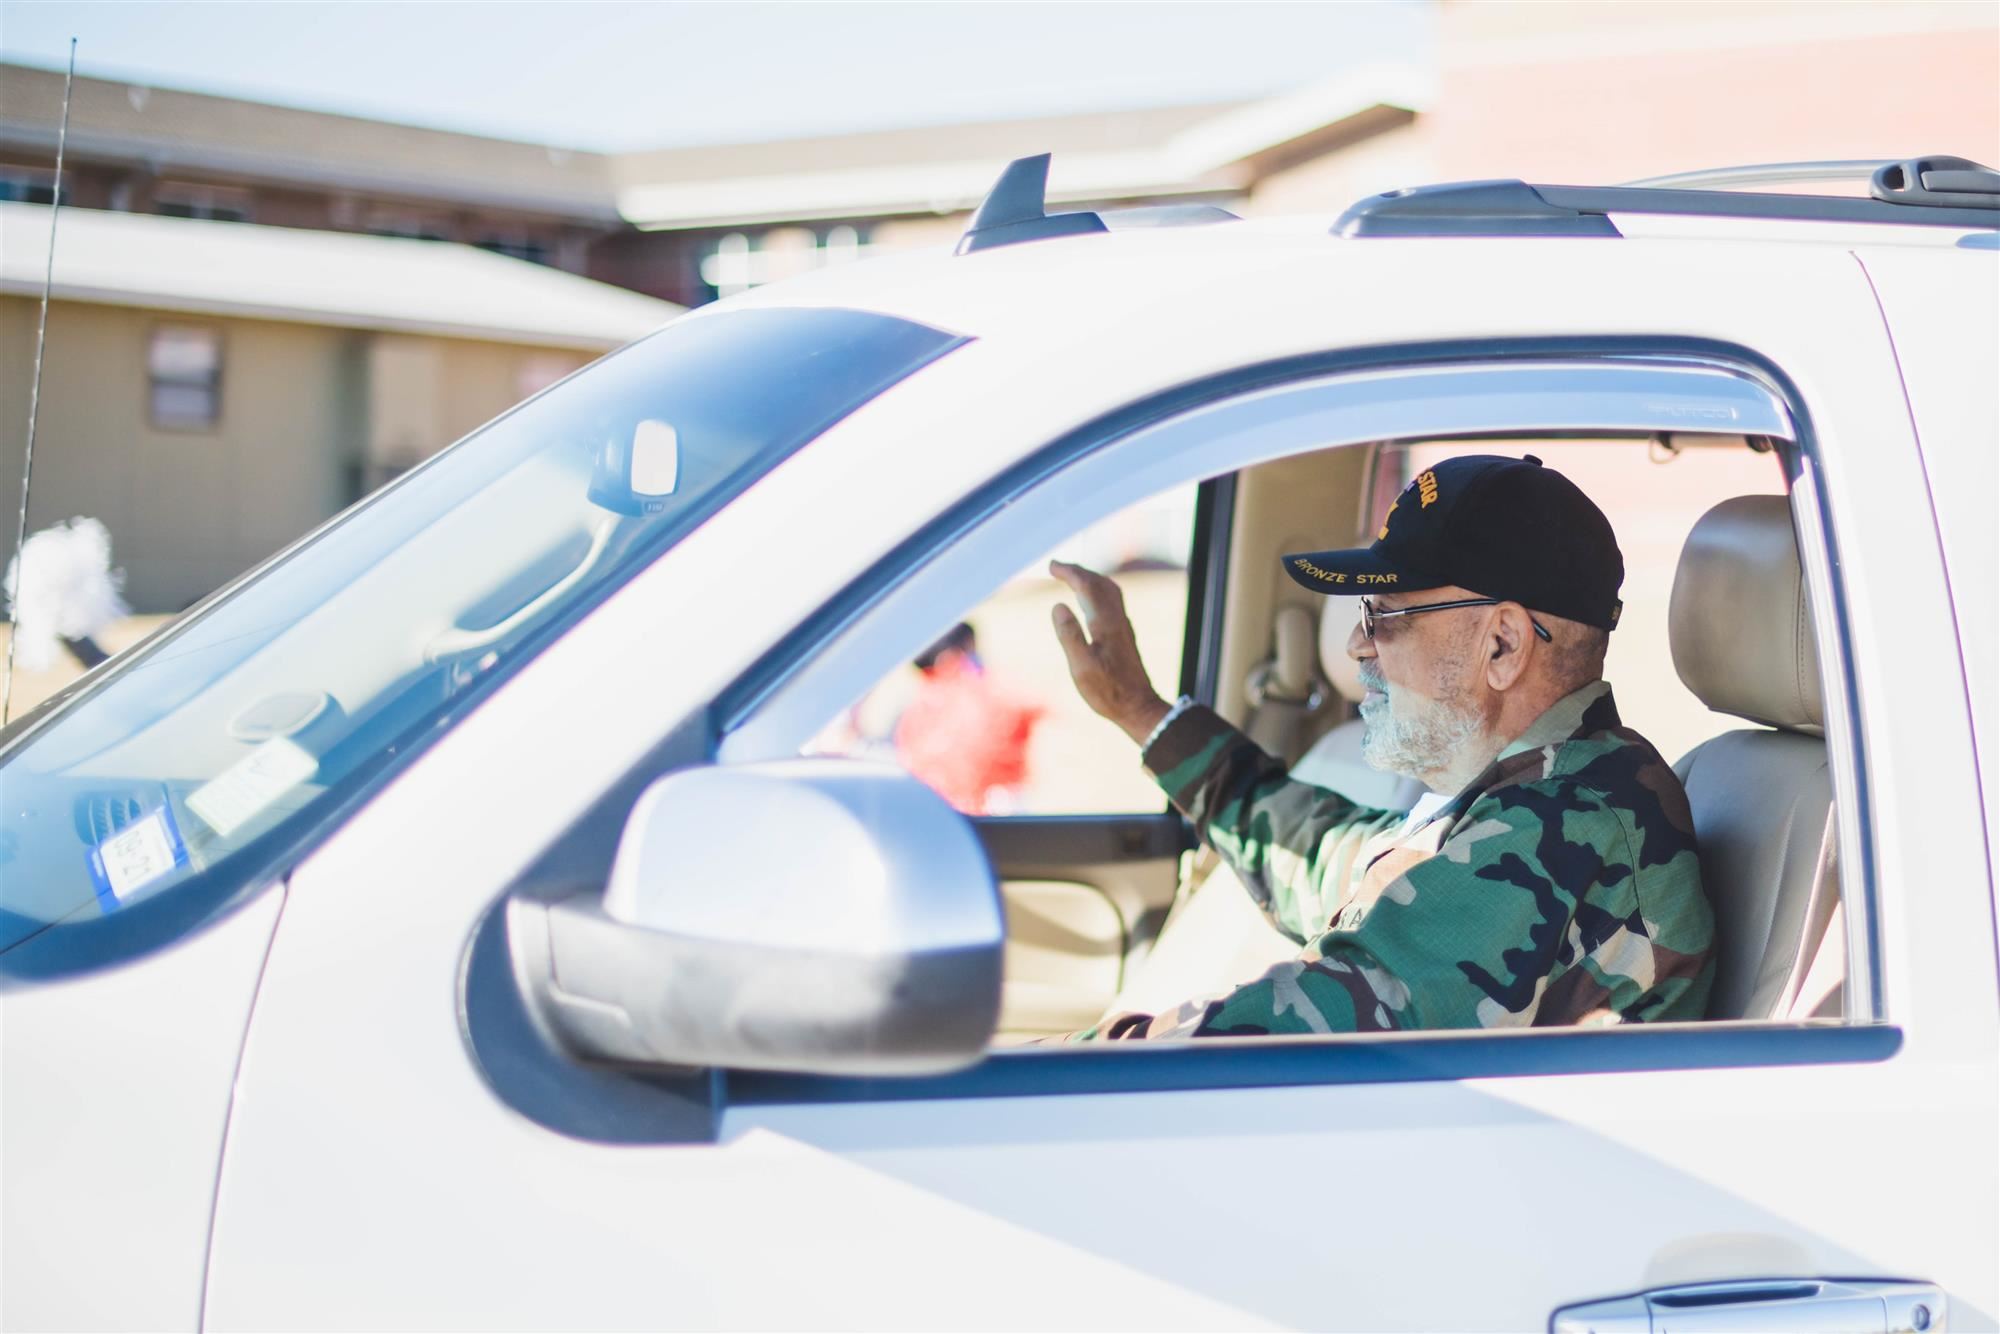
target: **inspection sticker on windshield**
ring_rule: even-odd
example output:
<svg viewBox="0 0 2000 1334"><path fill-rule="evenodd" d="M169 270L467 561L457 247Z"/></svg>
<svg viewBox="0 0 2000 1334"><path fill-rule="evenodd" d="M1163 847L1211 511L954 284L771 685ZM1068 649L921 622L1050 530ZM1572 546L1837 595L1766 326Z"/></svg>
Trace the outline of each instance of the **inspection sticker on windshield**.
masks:
<svg viewBox="0 0 2000 1334"><path fill-rule="evenodd" d="M225 838L233 834L295 786L316 774L319 760L296 743L283 736L268 739L188 797L187 805L200 819Z"/></svg>
<svg viewBox="0 0 2000 1334"><path fill-rule="evenodd" d="M161 806L94 847L89 854L89 863L100 907L108 913L129 904L151 886L188 861L188 853L169 807Z"/></svg>

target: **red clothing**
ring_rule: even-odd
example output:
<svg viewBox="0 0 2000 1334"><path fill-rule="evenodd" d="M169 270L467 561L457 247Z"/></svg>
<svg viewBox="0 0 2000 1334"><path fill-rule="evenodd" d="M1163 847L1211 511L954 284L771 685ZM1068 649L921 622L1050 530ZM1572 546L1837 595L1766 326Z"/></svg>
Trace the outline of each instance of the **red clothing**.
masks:
<svg viewBox="0 0 2000 1334"><path fill-rule="evenodd" d="M922 678L914 697L903 712L893 733L897 754L905 768L967 814L986 814L992 792L1020 787L1027 779L1027 751L1031 732L1045 711L1039 706L1015 698L997 686L968 658L956 652L944 654Z"/></svg>

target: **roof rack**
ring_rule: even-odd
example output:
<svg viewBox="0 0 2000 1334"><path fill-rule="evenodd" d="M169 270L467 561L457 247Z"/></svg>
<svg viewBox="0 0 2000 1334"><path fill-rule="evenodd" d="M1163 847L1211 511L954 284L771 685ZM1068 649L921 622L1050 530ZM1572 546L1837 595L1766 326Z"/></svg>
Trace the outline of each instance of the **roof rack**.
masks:
<svg viewBox="0 0 2000 1334"><path fill-rule="evenodd" d="M1870 179L1875 171L1892 163L1884 159L1861 159L1743 165L1690 171L1622 182L1623 187L1678 188L1682 189L1733 188L1815 181L1846 181Z"/></svg>
<svg viewBox="0 0 2000 1334"><path fill-rule="evenodd" d="M1963 229L2000 227L2000 173L1964 159L1940 156L1876 164L1870 175L1872 199L1629 186L1587 187L1533 185L1517 180L1478 181L1419 187L1368 197L1348 209L1333 226L1334 234L1345 237L1402 236L1621 236L1608 214L1626 213L1943 226Z"/></svg>
<svg viewBox="0 0 2000 1334"><path fill-rule="evenodd" d="M1045 153L1014 160L1008 165L972 219L954 251L958 256L989 248L1049 238L1127 229L1197 225L1238 220L1236 215L1213 204L1187 203L1137 207L1100 213L1085 211L1049 215L1046 211L1046 187L1051 154Z"/></svg>

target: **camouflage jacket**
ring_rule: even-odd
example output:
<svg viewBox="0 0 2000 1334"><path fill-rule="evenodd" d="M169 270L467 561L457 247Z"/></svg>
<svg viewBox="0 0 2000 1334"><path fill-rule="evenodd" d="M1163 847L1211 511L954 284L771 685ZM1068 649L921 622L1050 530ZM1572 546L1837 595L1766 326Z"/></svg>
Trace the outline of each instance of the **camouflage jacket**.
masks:
<svg viewBox="0 0 2000 1334"><path fill-rule="evenodd" d="M1409 829L1403 813L1360 807L1334 792L1291 780L1282 765L1207 708L1185 710L1147 749L1143 762L1280 930L1306 947L1301 955L1219 999L1190 1001L1169 1014L1115 1016L1078 1037L1177 1037L1701 1019L1712 979L1712 913L1703 892L1688 802L1676 775L1648 742L1621 726L1608 685L1600 681L1557 702L1451 802Z"/></svg>

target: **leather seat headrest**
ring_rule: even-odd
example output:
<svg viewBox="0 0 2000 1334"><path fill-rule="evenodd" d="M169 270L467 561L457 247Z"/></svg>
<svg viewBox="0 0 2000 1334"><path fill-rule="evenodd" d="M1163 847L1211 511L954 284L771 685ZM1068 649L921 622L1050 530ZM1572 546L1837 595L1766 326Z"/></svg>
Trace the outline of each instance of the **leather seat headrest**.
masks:
<svg viewBox="0 0 2000 1334"><path fill-rule="evenodd" d="M1742 496L1725 500L1708 511L1693 527L1681 554L1670 601L1669 633L1675 667L1683 682L1711 709L1783 729L1820 735L1823 713L1816 641L1788 500L1781 496Z"/></svg>

